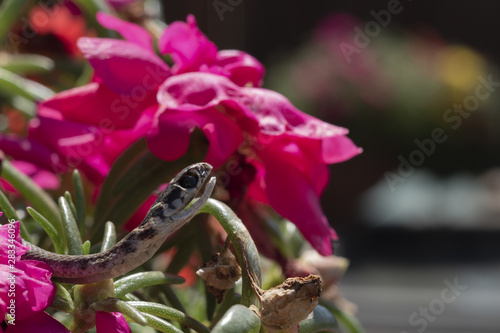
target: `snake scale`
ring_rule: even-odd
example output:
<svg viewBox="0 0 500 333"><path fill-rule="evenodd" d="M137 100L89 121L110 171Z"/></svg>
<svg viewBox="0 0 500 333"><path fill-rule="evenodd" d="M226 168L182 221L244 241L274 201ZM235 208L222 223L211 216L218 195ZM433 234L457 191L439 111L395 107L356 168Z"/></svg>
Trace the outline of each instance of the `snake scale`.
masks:
<svg viewBox="0 0 500 333"><path fill-rule="evenodd" d="M53 270L52 280L57 282L77 284L91 283L106 279L110 279L121 275L139 266L151 258L163 243L168 236L180 228L198 213L210 196L215 186L215 177L211 177L207 183L212 166L206 163L198 163L187 167L175 176L151 207L141 224L111 248L103 252L86 255L68 255L52 253L23 240L24 244L31 248L20 259L25 260L35 260L47 263ZM206 187L199 199L189 208L185 209L200 191L207 181Z"/></svg>

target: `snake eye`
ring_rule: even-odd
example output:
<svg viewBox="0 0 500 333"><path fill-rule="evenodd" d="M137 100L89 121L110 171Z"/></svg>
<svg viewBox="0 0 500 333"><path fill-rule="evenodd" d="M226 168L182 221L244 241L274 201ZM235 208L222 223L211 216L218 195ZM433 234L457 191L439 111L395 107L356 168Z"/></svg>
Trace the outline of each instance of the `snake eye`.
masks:
<svg viewBox="0 0 500 333"><path fill-rule="evenodd" d="M198 182L198 178L195 176L191 174L186 174L188 175L185 175L180 179L179 184L183 187L189 189L187 188L192 188L196 186Z"/></svg>

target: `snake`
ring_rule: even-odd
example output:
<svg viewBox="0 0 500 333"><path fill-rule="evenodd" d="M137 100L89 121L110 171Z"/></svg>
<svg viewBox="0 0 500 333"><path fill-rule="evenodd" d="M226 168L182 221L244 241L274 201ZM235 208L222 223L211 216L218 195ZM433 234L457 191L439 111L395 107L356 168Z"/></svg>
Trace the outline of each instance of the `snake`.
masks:
<svg viewBox="0 0 500 333"><path fill-rule="evenodd" d="M43 249L24 240L22 242L30 248L21 256L21 260L33 260L45 262L52 268L52 280L56 282L76 284L86 284L114 278L124 274L141 265L153 256L168 237L188 222L197 214L207 201L215 186L216 181L215 177L209 177L212 168L210 164L202 162L191 165L185 168L174 177L152 205L141 223L112 247L102 252L85 255L78 255L58 254ZM186 209L203 187L206 183L205 189L196 202Z"/></svg>

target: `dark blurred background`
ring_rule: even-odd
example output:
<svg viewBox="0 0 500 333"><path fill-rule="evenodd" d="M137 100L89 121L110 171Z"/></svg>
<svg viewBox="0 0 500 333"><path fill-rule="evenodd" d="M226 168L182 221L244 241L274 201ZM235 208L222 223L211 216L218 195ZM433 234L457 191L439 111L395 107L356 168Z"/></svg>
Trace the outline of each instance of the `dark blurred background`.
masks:
<svg viewBox="0 0 500 333"><path fill-rule="evenodd" d="M500 92L493 87L487 97L479 100L476 92L485 80L499 81L500 42L498 38L500 2L491 0L473 1L313 1L207 1L192 0L188 1L164 1L163 13L167 22L184 19L189 12L194 14L202 31L222 49L243 49L258 58L268 68L264 86L281 92L302 110L339 126L347 127L354 142L365 150L363 154L349 161L331 166L331 181L322 199L326 215L341 237L336 252L350 259L351 265L341 284L346 297L358 304L360 318L369 332L500 332L500 284L499 279L500 227ZM417 325L410 316L439 298L447 280L455 280L467 286L466 291L437 315ZM369 22L376 22L373 12L380 13L392 5L399 10L384 27L373 25L369 45L355 44L356 30L365 32ZM445 142L435 142L427 155L414 141L429 142L435 129L447 136ZM459 113L455 107L474 100L478 102L477 110ZM346 57L346 45L357 48L355 52ZM405 173L402 160L409 164L412 170Z"/></svg>

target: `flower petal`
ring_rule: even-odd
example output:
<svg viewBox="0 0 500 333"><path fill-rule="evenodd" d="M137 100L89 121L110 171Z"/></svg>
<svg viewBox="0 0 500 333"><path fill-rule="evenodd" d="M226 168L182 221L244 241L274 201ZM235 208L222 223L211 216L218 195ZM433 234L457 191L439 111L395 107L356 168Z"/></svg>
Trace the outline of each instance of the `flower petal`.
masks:
<svg viewBox="0 0 500 333"><path fill-rule="evenodd" d="M105 85L110 89L119 94L130 95L133 100L140 100L146 98L147 94L155 91L160 84L170 75L170 69L162 60L151 51L131 42L105 38L87 38L86 37L78 39L78 46L84 55L90 62L96 73Z"/></svg>
<svg viewBox="0 0 500 333"><path fill-rule="evenodd" d="M0 149L6 154L14 158L13 164L17 167L18 166L24 169L28 175L27 171L33 174L42 169L58 173L66 170L62 163L61 157L55 151L50 149L39 142L36 141L29 138L24 138L12 135L6 135L0 134ZM23 161L31 164L37 167L35 171L32 167L31 171L27 169L27 165L22 166L19 161Z"/></svg>
<svg viewBox="0 0 500 333"><path fill-rule="evenodd" d="M94 82L81 87L74 88L57 94L51 98L42 102L38 108L38 115L60 120L64 120L101 127L128 128L132 127L140 116L142 111L149 106L156 104L155 96L156 91L151 92L140 99L136 99L120 95L115 93L102 84Z"/></svg>
<svg viewBox="0 0 500 333"><path fill-rule="evenodd" d="M226 76L235 83L240 86L252 86L257 87L262 85L263 77L265 72L265 68L257 59L245 52L237 50L222 50L217 53L215 62L209 71L218 74Z"/></svg>
<svg viewBox="0 0 500 333"><path fill-rule="evenodd" d="M319 198L318 189L325 186L318 183L312 183L308 174L300 170L304 160L297 160L291 164L289 158L284 157L290 154L283 154L281 148L275 149L267 147L263 151L259 152L259 156L261 156L265 166L265 183L267 196L270 204L280 215L288 219L296 225L304 236L319 253L323 255L328 255L332 254L331 240L337 238L335 232L330 226L321 208ZM320 162L313 168L319 180L328 181L328 169L326 165Z"/></svg>
<svg viewBox="0 0 500 333"><path fill-rule="evenodd" d="M158 43L159 49L162 54L170 54L175 63L173 70L174 73L178 74L190 71L197 71L203 64L211 65L216 58L217 48L213 43L209 41L206 37L198 28L193 14L187 17L187 23L178 21L171 23L165 30L160 38Z"/></svg>
<svg viewBox="0 0 500 333"><path fill-rule="evenodd" d="M15 310L16 320L21 320L29 318L34 314L44 310L51 304L54 298L56 290L55 286L50 279L52 272L49 266L42 262L20 260L20 257L30 248L22 244L19 232L19 222L15 222L0 226L0 271L2 279L0 281L0 290L4 290L9 285L14 283L15 287L14 297L12 298L10 293L1 293L0 296L3 311L4 304L11 304L12 299L15 301ZM8 256L14 255L15 260ZM14 260L14 266L10 266Z"/></svg>
<svg viewBox="0 0 500 333"><path fill-rule="evenodd" d="M127 322L121 313L116 312L110 313L105 312L101 311L96 311L96 333L132 333Z"/></svg>
<svg viewBox="0 0 500 333"><path fill-rule="evenodd" d="M15 325L9 325L4 333L24 333L28 332L47 333L71 333L65 326L45 312L43 312L36 315L30 317L29 320L15 321Z"/></svg>
<svg viewBox="0 0 500 333"><path fill-rule="evenodd" d="M154 52L152 44L152 38L150 34L145 29L140 26L120 19L116 17L102 12L98 12L96 17L98 22L104 27L108 29L114 30L118 32L127 40L138 45L147 50Z"/></svg>
<svg viewBox="0 0 500 333"><path fill-rule="evenodd" d="M148 135L148 147L156 156L167 161L176 159L184 155L187 151L191 133L197 127L203 131L210 144L205 161L211 164L215 167L219 166L231 155L235 152L243 140L241 131L237 125L227 116L214 109L205 110L194 112L187 112L167 109L159 115L157 125Z"/></svg>
<svg viewBox="0 0 500 333"><path fill-rule="evenodd" d="M103 148L102 144L106 136L106 128L99 128L69 121L62 121L40 116L30 123L29 136L32 139L43 144L51 149L55 150L62 158L62 163L66 166L80 170L93 182L97 184L101 183L104 178L108 173L110 166L104 159Z"/></svg>

